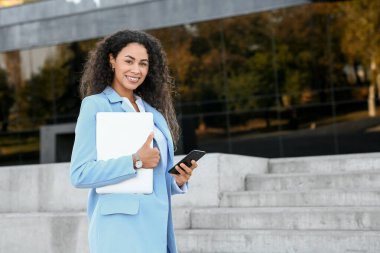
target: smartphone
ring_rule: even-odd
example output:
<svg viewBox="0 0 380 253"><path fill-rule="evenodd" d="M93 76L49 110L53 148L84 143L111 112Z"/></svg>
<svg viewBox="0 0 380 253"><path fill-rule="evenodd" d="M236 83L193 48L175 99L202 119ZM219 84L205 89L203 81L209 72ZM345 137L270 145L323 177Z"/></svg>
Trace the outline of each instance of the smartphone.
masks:
<svg viewBox="0 0 380 253"><path fill-rule="evenodd" d="M170 175L171 174L181 174L174 168L178 165L179 167L179 164L184 163L186 166L191 167L191 161L193 160L197 161L207 153L205 151L197 150L193 150L188 154L176 164L169 170Z"/></svg>

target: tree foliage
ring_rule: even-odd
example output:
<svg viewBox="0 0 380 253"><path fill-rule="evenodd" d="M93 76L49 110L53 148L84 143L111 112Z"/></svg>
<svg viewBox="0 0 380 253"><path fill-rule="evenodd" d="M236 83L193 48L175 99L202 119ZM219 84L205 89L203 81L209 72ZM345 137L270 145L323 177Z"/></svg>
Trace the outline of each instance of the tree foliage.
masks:
<svg viewBox="0 0 380 253"><path fill-rule="evenodd" d="M342 47L348 58L351 63L358 62L364 65L366 69L370 69L368 74L371 86L369 87L368 104L369 116L376 116L375 93L376 81L380 73L378 69L380 65L380 15L379 11L380 7L380 1L366 0L357 0L348 3L342 4L342 8L346 15L343 21L345 28L342 40Z"/></svg>
<svg viewBox="0 0 380 253"><path fill-rule="evenodd" d="M9 83L8 82L6 71L0 68L0 116L1 128L1 132L5 132L8 130L10 110L14 102L14 92Z"/></svg>
<svg viewBox="0 0 380 253"><path fill-rule="evenodd" d="M343 86L341 75L343 64L343 56L340 49L340 24L330 17L342 13L336 4L332 5L336 9L326 8L326 4L315 4L307 6L262 13L194 24L189 27L180 27L160 30L156 35L162 40L168 55L181 96L181 101L194 101L207 100L211 102L188 108L190 114L195 112L204 113L215 112L228 109L233 113L251 112L281 107L300 105L311 101L304 99L304 93L315 89L315 100L326 101L329 97L326 92L332 84L338 86ZM214 108L210 108L210 104L215 104ZM333 76L329 73L340 73Z"/></svg>

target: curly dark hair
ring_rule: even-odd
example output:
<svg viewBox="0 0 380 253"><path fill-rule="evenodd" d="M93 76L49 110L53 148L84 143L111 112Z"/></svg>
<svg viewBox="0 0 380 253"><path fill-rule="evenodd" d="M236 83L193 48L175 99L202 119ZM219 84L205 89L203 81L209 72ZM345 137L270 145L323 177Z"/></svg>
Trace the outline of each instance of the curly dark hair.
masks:
<svg viewBox="0 0 380 253"><path fill-rule="evenodd" d="M153 36L141 31L124 30L115 33L98 42L94 50L90 52L87 62L85 63L84 70L80 83L80 94L82 99L87 96L100 93L108 86L111 86L114 76L109 59L110 54L115 58L124 47L131 43L137 43L143 45L147 51L149 59L149 68L148 73L144 81L134 92L163 114L168 124L173 140L175 147L179 138L179 126L177 121L172 97L173 90L173 80L170 76L167 61L166 55L162 48L161 43Z"/></svg>

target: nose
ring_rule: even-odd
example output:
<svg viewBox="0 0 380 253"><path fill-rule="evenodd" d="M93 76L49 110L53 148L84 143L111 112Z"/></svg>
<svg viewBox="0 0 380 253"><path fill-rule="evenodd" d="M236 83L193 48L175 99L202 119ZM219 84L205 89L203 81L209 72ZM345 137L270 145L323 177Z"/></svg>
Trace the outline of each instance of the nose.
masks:
<svg viewBox="0 0 380 253"><path fill-rule="evenodd" d="M140 69L139 65L137 64L133 64L131 71L131 72L135 74L139 74L141 72Z"/></svg>

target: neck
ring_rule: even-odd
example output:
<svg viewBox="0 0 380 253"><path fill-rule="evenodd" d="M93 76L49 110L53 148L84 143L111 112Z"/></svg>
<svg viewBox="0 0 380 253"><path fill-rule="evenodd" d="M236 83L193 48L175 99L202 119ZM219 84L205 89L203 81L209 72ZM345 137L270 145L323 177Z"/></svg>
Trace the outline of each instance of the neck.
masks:
<svg viewBox="0 0 380 253"><path fill-rule="evenodd" d="M128 99L131 103L135 103L135 98L133 94L133 92L131 96L125 96L127 99L128 97Z"/></svg>
<svg viewBox="0 0 380 253"><path fill-rule="evenodd" d="M135 101L134 94L132 90L122 89L122 90L117 88L117 86L113 85L112 84L112 88L122 97L124 97L128 98L128 100L132 103L136 102Z"/></svg>

